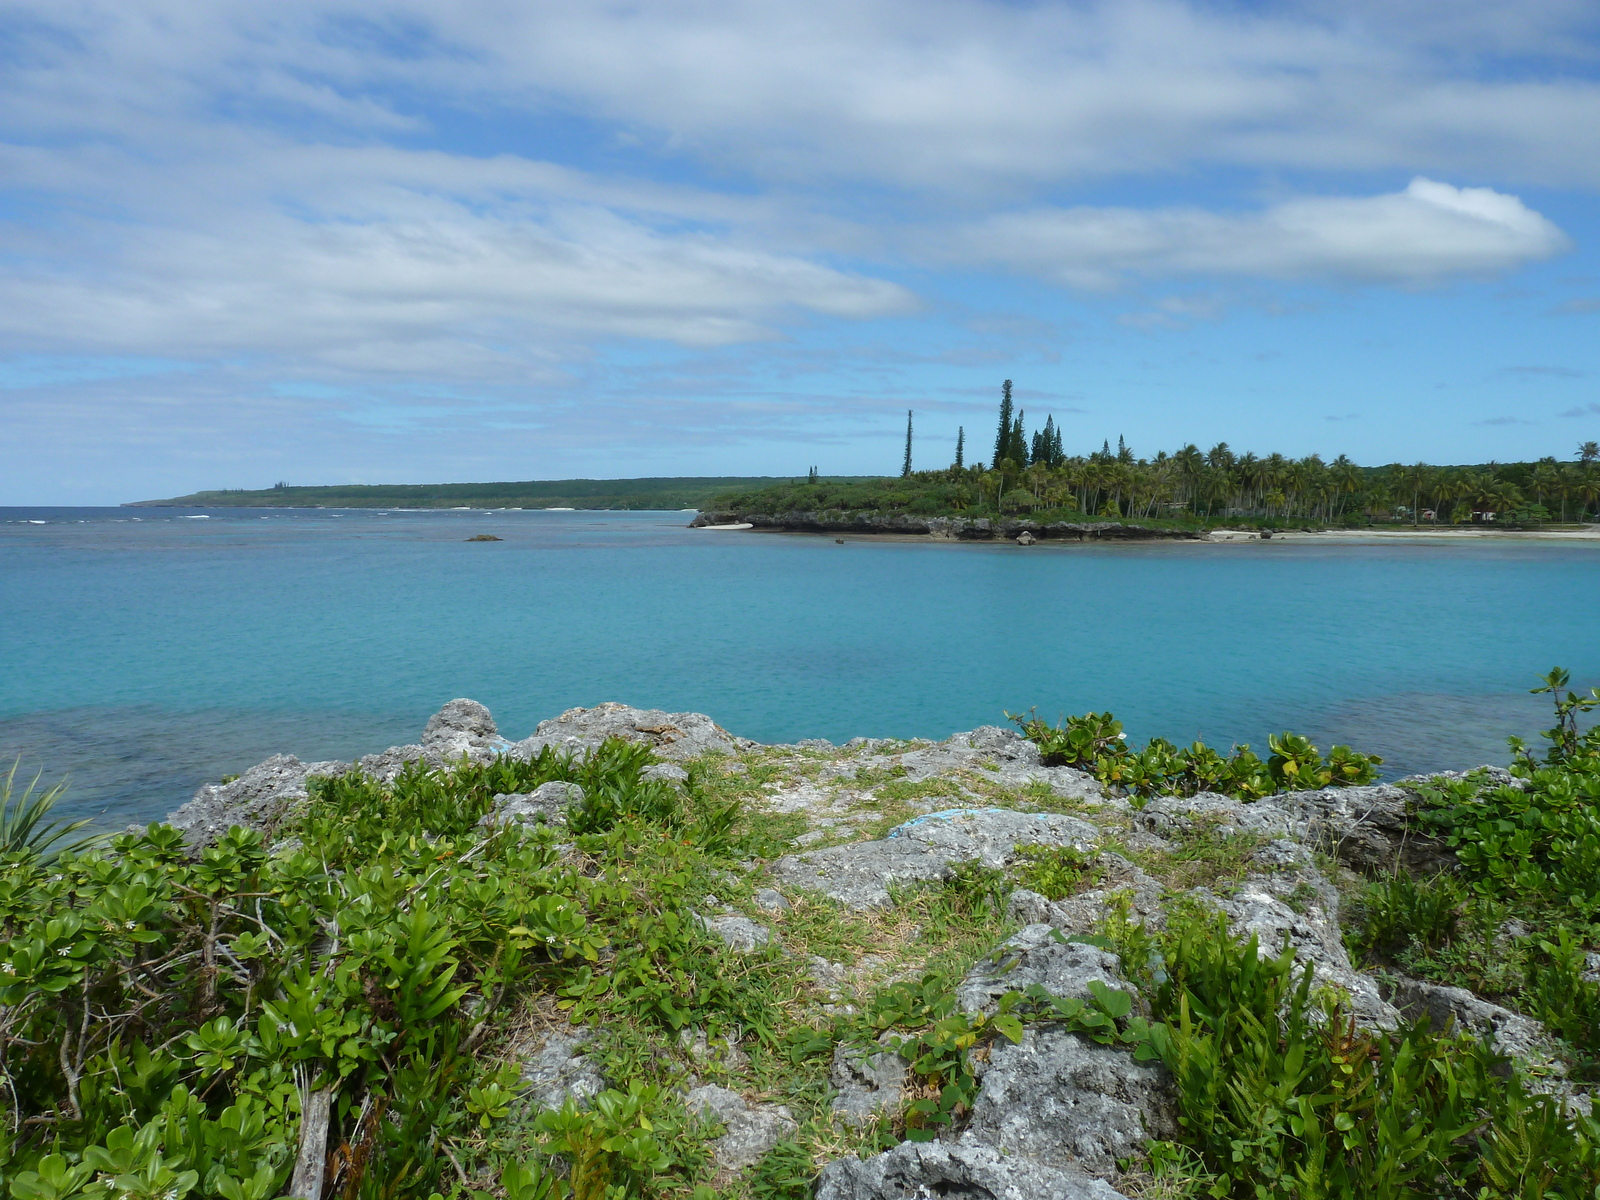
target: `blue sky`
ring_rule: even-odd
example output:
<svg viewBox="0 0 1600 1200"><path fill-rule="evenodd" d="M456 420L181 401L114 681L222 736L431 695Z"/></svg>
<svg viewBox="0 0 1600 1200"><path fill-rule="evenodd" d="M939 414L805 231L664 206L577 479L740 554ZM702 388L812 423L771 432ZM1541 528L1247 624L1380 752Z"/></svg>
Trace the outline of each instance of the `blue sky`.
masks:
<svg viewBox="0 0 1600 1200"><path fill-rule="evenodd" d="M781 3L245 3L232 0L10 0L0 7L0 503L106 503L226 485L674 475L894 472L907 408L917 411L917 465L947 464L958 425L985 446L1002 378L1012 378L1031 427L1053 413L1072 452L1124 435L1138 453L1225 440L1241 451L1348 454L1363 462L1567 457L1600 434L1600 9L1590 0L1436 3L965 3L942 0Z"/></svg>

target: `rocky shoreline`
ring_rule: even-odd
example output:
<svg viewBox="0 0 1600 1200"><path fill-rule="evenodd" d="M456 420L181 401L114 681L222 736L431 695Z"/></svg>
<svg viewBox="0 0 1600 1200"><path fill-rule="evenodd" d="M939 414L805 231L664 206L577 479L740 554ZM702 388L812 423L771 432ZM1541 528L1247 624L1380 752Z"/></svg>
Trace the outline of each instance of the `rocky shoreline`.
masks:
<svg viewBox="0 0 1600 1200"><path fill-rule="evenodd" d="M840 510L769 513L722 510L701 512L690 524L690 529L743 524L762 531L876 535L924 535L938 540L969 541L1016 540L1024 535L1035 540L1079 541L1118 540L1203 540L1204 533L1148 527L1119 521L1041 522L1020 518L973 518Z"/></svg>
<svg viewBox="0 0 1600 1200"><path fill-rule="evenodd" d="M1078 770L1043 765L1037 747L1008 728L984 727L937 742L855 738L839 747L822 740L768 746L737 737L703 714L640 710L616 703L568 710L517 742L503 738L487 708L455 699L428 722L418 743L366 756L352 764L273 757L226 784L207 784L168 819L194 845L208 845L239 824L271 837L308 802L307 781L354 768L390 780L409 761L435 766L537 756L546 747L581 758L610 737L647 744L656 760L646 774L681 788L692 770L725 779L758 779L748 804L758 819L804 821L787 852L769 861L749 861L693 915L730 955L781 954L816 1012L853 1012L886 983L915 977L929 950L902 929L852 961L799 953L795 906L824 902L889 924L906 888L944 884L976 866L1003 872L1040 847L1068 849L1089 867L1078 890L1057 900L1018 886L1004 897L1004 938L971 966L955 994L963 1012L993 1014L1003 994L1036 983L1052 996L1086 1001L1110 988L1138 997L1115 953L1078 939L1100 932L1110 913L1159 931L1178 905L1198 905L1224 917L1234 934L1257 936L1263 958L1288 948L1342 1004L1356 1028L1384 1032L1417 1017L1486 1037L1573 1111L1589 1111L1590 1095L1569 1083L1559 1047L1537 1021L1459 989L1354 967L1340 932L1341 902L1367 878L1404 871L1426 877L1454 866L1451 849L1413 823L1416 781L1282 793L1249 803L1209 793L1136 802ZM1146 1140L1176 1136L1175 1083L1164 1067L1047 1022L1030 1026L1016 1044L998 1044L978 1069L980 1088L963 1127L930 1142L907 1141L875 1154L839 1156L821 1170L818 1200L890 1200L935 1194L1049 1200L1109 1200L1139 1194L1138 1163ZM686 1029L677 1047L691 1063L682 1096L717 1135L711 1147L724 1178L733 1180L798 1127L790 1106L760 1091L738 1046ZM859 1129L901 1109L915 1093L907 1062L886 1043L880 1052L838 1045L828 1075L828 1109L840 1130ZM603 1077L585 1051L593 1031L557 1024L516 1045L527 1105L550 1108L627 1082ZM484 825L562 825L582 789L553 782L525 795L498 795ZM1232 866L1197 863L1197 847L1226 847ZM1500 785L1521 786L1500 768L1482 768Z"/></svg>
<svg viewBox="0 0 1600 1200"><path fill-rule="evenodd" d="M938 541L984 542L1007 541L1028 545L1043 541L1062 543L1153 541L1222 543L1272 541L1280 543L1317 541L1334 543L1420 541L1436 544L1518 540L1564 543L1600 541L1600 525L1550 529L1497 527L1493 525L1447 526L1377 526L1361 528L1241 528L1177 529L1120 521L1043 522L1019 517L1008 518L925 516L902 512L838 510L761 512L722 509L698 513L689 528L740 527L762 532L854 535L881 538L925 538Z"/></svg>

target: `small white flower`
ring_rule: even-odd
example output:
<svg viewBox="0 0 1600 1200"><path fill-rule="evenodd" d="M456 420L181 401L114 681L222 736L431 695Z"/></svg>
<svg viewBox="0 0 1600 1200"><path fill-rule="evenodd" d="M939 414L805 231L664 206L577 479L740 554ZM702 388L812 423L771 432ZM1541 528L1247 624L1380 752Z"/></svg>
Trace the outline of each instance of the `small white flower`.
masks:
<svg viewBox="0 0 1600 1200"><path fill-rule="evenodd" d="M125 923L125 929L132 930L136 928L136 922L132 920L127 920Z"/></svg>
<svg viewBox="0 0 1600 1200"><path fill-rule="evenodd" d="M65 957L69 956L71 952L69 948L62 948L57 951L58 956Z"/></svg>
<svg viewBox="0 0 1600 1200"><path fill-rule="evenodd" d="M10 962L5 962L1 968L6 974L15 975L16 973L16 968L14 964Z"/></svg>
<svg viewBox="0 0 1600 1200"><path fill-rule="evenodd" d="M1117 735L1119 739L1126 740L1127 734L1124 732Z"/></svg>

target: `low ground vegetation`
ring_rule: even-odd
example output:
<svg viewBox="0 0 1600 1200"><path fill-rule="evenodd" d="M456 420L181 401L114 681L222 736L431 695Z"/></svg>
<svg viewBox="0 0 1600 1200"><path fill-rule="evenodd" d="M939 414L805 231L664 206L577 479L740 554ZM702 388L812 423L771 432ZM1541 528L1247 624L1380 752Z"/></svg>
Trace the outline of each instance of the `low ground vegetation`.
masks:
<svg viewBox="0 0 1600 1200"><path fill-rule="evenodd" d="M1391 1032L1357 1026L1343 997L1279 946L1262 946L1187 894L1198 885L1226 895L1264 839L1204 824L1156 849L1136 835L1137 805L1156 796L1219 792L1247 800L1284 790L1370 783L1380 760L1283 735L1267 758L1156 743L1132 750L1107 713L1053 726L1019 719L1047 761L1079 766L1132 800L1095 814L1107 841L1097 850L1023 844L1003 869L967 863L941 882L895 888L891 907L858 911L798 890L771 908L760 869L812 830L826 842L881 835L911 814L964 803L1071 813L1083 802L983 776L919 780L879 764L884 746L837 752L768 748L697 761L682 784L648 776L649 747L609 740L585 760L555 754L405 770L388 783L355 772L322 782L271 838L239 828L195 856L176 829L158 824L87 848L48 844L44 813L0 851L0 1167L13 1200L270 1200L291 1193L306 1116L324 1105L331 1133L322 1194L353 1200L598 1200L625 1197L801 1199L829 1160L957 1134L970 1117L986 1057L1042 1022L1167 1067L1175 1081L1177 1134L1124 1163L1119 1187L1149 1197L1600 1197L1600 1124L1471 1036L1410 1022ZM1349 900L1349 945L1367 966L1465 986L1545 1021L1576 1080L1594 1079L1600 1051L1600 991L1589 963L1600 934L1600 735L1577 723L1598 698L1578 696L1558 671L1546 679L1559 718L1542 753L1517 746L1512 786L1474 775L1418 788L1418 823L1452 847L1460 868L1438 876L1365 879L1324 863ZM1107 851L1118 851L1167 887L1167 920L1151 927L1115 892L1088 942L1116 951L1137 994L1094 986L1083 1000L1018 987L987 1012L964 1011L954 993L970 967L1016 930L1006 901L1020 887L1055 902L1107 887ZM718 1123L689 1110L686 1089L708 1081L788 1111L793 1127L742 1174L717 1165ZM607 1085L594 1096L543 1109L528 1102L520 1046L543 1029L589 1030L589 1055ZM829 1072L839 1046L899 1050L911 1072L904 1100L859 1128L835 1119ZM556 781L584 788L565 828L482 825L496 797ZM764 921L775 937L735 955L704 919L723 909ZM832 795L830 825L765 806L776 789L805 787ZM814 978L816 963L839 965L851 981L833 995Z"/></svg>

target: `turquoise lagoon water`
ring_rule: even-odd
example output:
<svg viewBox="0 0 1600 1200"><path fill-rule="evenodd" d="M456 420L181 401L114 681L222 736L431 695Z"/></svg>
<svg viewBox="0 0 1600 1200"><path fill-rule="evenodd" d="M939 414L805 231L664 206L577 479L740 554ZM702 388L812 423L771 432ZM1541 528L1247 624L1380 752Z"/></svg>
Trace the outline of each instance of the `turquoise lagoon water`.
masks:
<svg viewBox="0 0 1600 1200"><path fill-rule="evenodd" d="M1544 727L1544 700L1526 695L1535 674L1560 662L1586 684L1600 682L1599 543L1348 544L960 545L689 531L687 513L0 509L0 760L70 777L73 808L119 822L160 816L202 783L283 750L308 758L346 757L415 739L428 715L455 695L482 700L512 738L569 707L616 699L642 706L707 712L734 732L764 741L863 735L940 737L1036 706L1043 715L1113 709L1135 737L1261 743L1285 727L1385 754L1390 774L1505 760L1504 736Z"/></svg>

